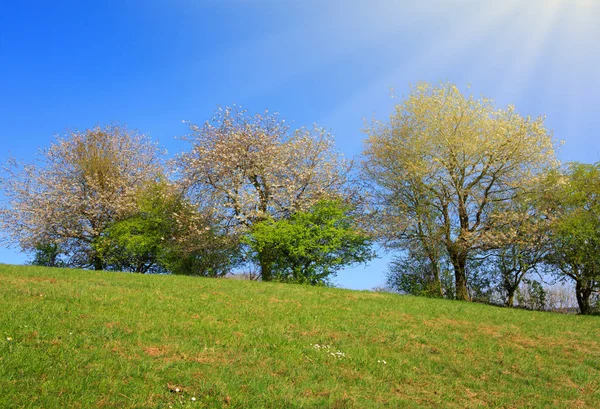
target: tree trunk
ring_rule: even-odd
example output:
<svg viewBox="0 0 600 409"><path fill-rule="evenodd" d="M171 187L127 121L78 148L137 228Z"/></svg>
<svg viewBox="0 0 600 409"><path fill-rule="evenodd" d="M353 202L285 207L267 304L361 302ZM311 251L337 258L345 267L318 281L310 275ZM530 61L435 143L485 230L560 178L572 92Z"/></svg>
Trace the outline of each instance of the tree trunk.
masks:
<svg viewBox="0 0 600 409"><path fill-rule="evenodd" d="M272 281L272 264L263 254L259 254L259 260L261 280L264 281Z"/></svg>
<svg viewBox="0 0 600 409"><path fill-rule="evenodd" d="M457 300L470 301L470 298L468 292L467 285L466 268L467 258L466 254L452 254L451 257L451 261L453 265L455 275L456 297Z"/></svg>
<svg viewBox="0 0 600 409"><path fill-rule="evenodd" d="M506 306L510 308L514 307L514 302L515 288L511 288L509 289L508 290L508 295L506 303Z"/></svg>
<svg viewBox="0 0 600 409"><path fill-rule="evenodd" d="M439 269L439 263L437 259L431 255L429 255L430 261L432 265L435 290L436 294L443 298L443 294L440 276Z"/></svg>
<svg viewBox="0 0 600 409"><path fill-rule="evenodd" d="M93 264L94 270L98 271L103 270L103 261L101 257L97 255L96 254L93 258Z"/></svg>
<svg viewBox="0 0 600 409"><path fill-rule="evenodd" d="M582 315L586 315L591 313L590 299L592 292L591 288L587 286L579 279L576 283L576 295L579 308Z"/></svg>

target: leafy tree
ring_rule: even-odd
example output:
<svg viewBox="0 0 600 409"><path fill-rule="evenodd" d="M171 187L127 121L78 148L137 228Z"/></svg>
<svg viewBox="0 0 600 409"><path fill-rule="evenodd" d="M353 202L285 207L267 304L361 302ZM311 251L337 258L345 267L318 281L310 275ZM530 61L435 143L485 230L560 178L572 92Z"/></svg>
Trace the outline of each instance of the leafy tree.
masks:
<svg viewBox="0 0 600 409"><path fill-rule="evenodd" d="M0 180L0 187L7 201L0 206L0 227L4 234L4 240L20 246L23 251L34 251L40 243L59 247L68 257L68 265L100 270L107 266L94 244L110 224L135 210L135 195L141 186L157 177L162 171L159 149L147 137L117 126L109 126L104 128L97 127L83 131L71 131L63 138L59 138L46 149L41 150L38 160L32 163L21 164L14 159L10 159Z"/></svg>
<svg viewBox="0 0 600 409"><path fill-rule="evenodd" d="M555 268L560 277L568 279L574 282L577 301L581 313L586 315L594 311L593 299L600 289L600 163L592 164L570 163L563 175L558 175L556 188L548 195L547 212L551 218L550 239L550 249L545 261Z"/></svg>
<svg viewBox="0 0 600 409"><path fill-rule="evenodd" d="M178 225L175 215L182 210L184 204L166 181L160 182L151 182L141 188L135 198L137 205L131 213L107 226L102 235L96 239L93 245L99 255L103 258L108 269L120 271L127 271L139 273L156 272L164 272L159 261L168 250L168 244L176 233Z"/></svg>
<svg viewBox="0 0 600 409"><path fill-rule="evenodd" d="M454 85L446 84L436 87L421 83L396 110L388 122L374 123L367 131L368 136L365 146L364 176L372 184L378 219L372 223L379 228L379 235L394 248L409 249L418 245L430 259L433 266L442 256L436 252L440 242L444 253L453 266L457 300L469 300L467 264L474 252L497 247L494 239L498 221L494 216L495 209L530 190L547 170L555 165L553 140L544 126L543 118L532 119L518 115L513 106L498 110L489 99L464 96Z"/></svg>
<svg viewBox="0 0 600 409"><path fill-rule="evenodd" d="M245 242L249 247L253 258L269 263L274 279L281 281L318 285L328 283L329 278L343 267L369 261L374 257L369 236L357 229L351 215L351 207L338 200L323 200L318 202L307 211L297 211L288 218L277 220L270 219L257 223L246 237Z"/></svg>
<svg viewBox="0 0 600 409"><path fill-rule="evenodd" d="M106 228L103 235L94 243L98 253L102 255L110 269L140 273L161 273L168 272L176 274L214 276L224 275L236 260L232 244L228 246L228 238L221 237L214 231L210 218L205 214L201 214L185 199L176 186L164 181L152 182L139 192L137 199L137 210L127 217L115 222Z"/></svg>
<svg viewBox="0 0 600 409"><path fill-rule="evenodd" d="M304 212L320 200L341 195L346 183L348 165L334 149L332 135L320 128L307 129L301 128L293 130L275 114L267 113L250 117L244 111L236 107L218 110L214 118L202 126L190 125L192 150L180 156L179 161L183 184L187 186L194 202L200 205L210 204L213 211L234 234L242 235L251 230L260 222L285 218L296 212ZM273 279L267 254L260 250L256 260L261 268L261 278L265 281Z"/></svg>

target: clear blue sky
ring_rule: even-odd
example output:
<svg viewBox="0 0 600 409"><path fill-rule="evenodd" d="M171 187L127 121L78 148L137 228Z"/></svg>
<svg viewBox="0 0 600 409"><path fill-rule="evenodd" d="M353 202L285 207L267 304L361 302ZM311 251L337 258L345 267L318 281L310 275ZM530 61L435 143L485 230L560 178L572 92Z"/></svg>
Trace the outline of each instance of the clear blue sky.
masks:
<svg viewBox="0 0 600 409"><path fill-rule="evenodd" d="M0 1L0 163L11 154L30 161L39 147L48 146L54 135L68 128L82 128L118 121L158 139L172 154L187 146L173 137L187 133L182 119L199 123L209 118L217 105L241 104L251 111L274 110L297 125L317 123L336 133L338 148L350 157L360 153L365 119L388 117L392 107L408 92L410 83L449 81L495 100L501 106L512 103L522 115L547 115L547 126L565 143L558 155L564 161L594 162L600 160L600 0L362 0L297 0L98 0ZM340 273L336 282L345 287L367 289L383 283L387 257L368 265ZM27 258L14 250L0 248L0 263L23 263ZM392 87L397 99L389 98Z"/></svg>

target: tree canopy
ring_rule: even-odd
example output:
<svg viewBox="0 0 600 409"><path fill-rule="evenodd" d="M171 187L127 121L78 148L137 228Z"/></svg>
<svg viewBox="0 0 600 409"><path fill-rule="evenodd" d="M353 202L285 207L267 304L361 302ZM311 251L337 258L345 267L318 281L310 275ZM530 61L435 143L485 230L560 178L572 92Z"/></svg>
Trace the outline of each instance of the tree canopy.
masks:
<svg viewBox="0 0 600 409"><path fill-rule="evenodd" d="M388 122L375 122L366 132L364 174L372 184L379 218L379 233L389 246L407 249L419 247L429 260L434 269L439 264L441 244L454 269L456 292L456 299L469 299L466 267L469 259L478 250L494 247L494 234L497 230L498 220L494 213L515 198L533 188L544 173L555 166L554 143L541 118L533 119L519 115L513 106L503 109L497 109L490 99L465 96L452 84L431 85L421 84L416 86L404 102L398 106Z"/></svg>
<svg viewBox="0 0 600 409"><path fill-rule="evenodd" d="M222 276L240 259L234 242L223 233L218 231L214 222L208 213L199 213L183 194L176 185L165 180L161 180L144 186L137 196L137 207L135 211L109 225L93 245L105 261L108 269L141 273L154 272L167 272L178 274L212 276Z"/></svg>
<svg viewBox="0 0 600 409"><path fill-rule="evenodd" d="M263 263L269 263L269 269L274 278L280 281L315 284L325 284L340 268L370 261L375 255L371 248L371 238L357 228L350 213L352 207L339 200L321 200L306 211L295 212L288 218L278 220L268 219L256 224L247 235L245 241L255 259L260 257Z"/></svg>

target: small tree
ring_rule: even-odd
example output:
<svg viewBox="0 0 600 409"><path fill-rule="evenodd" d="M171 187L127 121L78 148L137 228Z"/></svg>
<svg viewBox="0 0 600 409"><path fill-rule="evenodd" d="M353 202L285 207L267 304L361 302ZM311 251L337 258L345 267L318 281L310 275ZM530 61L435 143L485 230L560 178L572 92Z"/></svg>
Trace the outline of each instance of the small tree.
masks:
<svg viewBox="0 0 600 409"><path fill-rule="evenodd" d="M141 186L156 178L162 171L159 149L147 137L117 126L97 127L83 131L71 131L63 138L59 138L46 149L41 150L38 161L26 165L11 159L5 168L5 172L0 178L0 188L7 199L0 207L0 227L4 234L4 240L19 246L25 251L34 251L40 243L59 247L68 257L68 265L99 270L107 266L94 244L109 225L135 210L136 203L135 195Z"/></svg>
<svg viewBox="0 0 600 409"><path fill-rule="evenodd" d="M350 207L339 200L324 200L317 203L308 210L293 213L289 218L277 220L269 219L256 224L244 240L249 247L251 256L254 260L269 263L268 267L275 279L281 281L312 284L312 285L327 284L331 276L344 267L369 261L374 257L370 238L364 233L358 230L353 222Z"/></svg>
<svg viewBox="0 0 600 409"><path fill-rule="evenodd" d="M168 250L177 230L177 222L175 216L183 210L184 204L180 197L168 183L164 181L152 182L142 187L135 197L136 205L131 213L108 225L101 236L96 239L93 244L96 251L103 259L108 269L120 271L128 271L137 273L164 272L160 260Z"/></svg>
<svg viewBox="0 0 600 409"><path fill-rule="evenodd" d="M468 292L470 300L476 302L489 304L494 303L494 295L495 290L494 285L493 275L489 269L485 253L472 256L467 262L467 272Z"/></svg>

